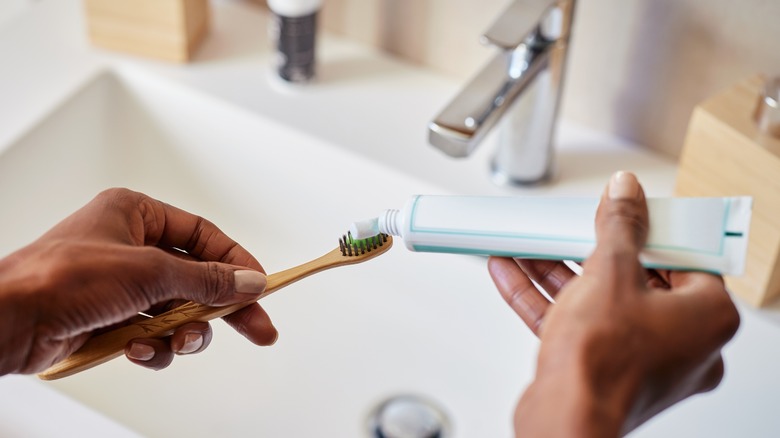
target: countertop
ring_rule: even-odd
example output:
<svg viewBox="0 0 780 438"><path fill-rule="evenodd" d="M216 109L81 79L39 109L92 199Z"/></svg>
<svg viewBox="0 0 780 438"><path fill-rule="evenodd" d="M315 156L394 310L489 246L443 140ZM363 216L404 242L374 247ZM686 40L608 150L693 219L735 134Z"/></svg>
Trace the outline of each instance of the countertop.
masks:
<svg viewBox="0 0 780 438"><path fill-rule="evenodd" d="M80 0L40 0L0 27L0 152L100 72L112 68L143 70L194 89L325 140L356 154L382 163L393 170L441 188L445 192L471 194L598 195L612 172L621 168L637 173L650 196L671 195L676 169L674 162L634 145L565 120L561 122L558 135L556 176L551 183L536 188L510 189L494 186L486 176L493 140L489 138L471 159L451 161L426 143L426 125L462 84L433 71L407 64L378 51L332 35L323 35L319 42L319 74L317 82L302 87L278 83L270 74L265 12L238 0L214 1L213 30L192 64L174 65L96 49L87 42ZM775 371L780 361L780 331L776 310L754 310L738 300L743 323L735 339L725 349L726 375L721 386L711 393L689 399L662 414L635 432L633 436L774 436L780 433L780 421L774 411L780 403L780 384ZM0 377L0 433L4 436L50 436L52 423L34 421L31 410L65 413L55 420L63 435L96 436L132 435L133 424L118 424L30 377Z"/></svg>

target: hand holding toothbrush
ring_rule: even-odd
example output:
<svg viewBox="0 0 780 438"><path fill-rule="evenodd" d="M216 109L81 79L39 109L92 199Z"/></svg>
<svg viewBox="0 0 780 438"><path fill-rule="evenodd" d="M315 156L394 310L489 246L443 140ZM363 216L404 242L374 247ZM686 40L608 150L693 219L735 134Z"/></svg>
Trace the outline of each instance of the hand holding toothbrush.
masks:
<svg viewBox="0 0 780 438"><path fill-rule="evenodd" d="M262 266L243 248L206 220L141 194L124 189L109 189L100 194L83 208L61 222L33 243L0 260L0 375L11 373L32 373L41 371L75 351L89 338L107 328L125 324L139 318L138 313L157 314L188 300L211 305L225 305L257 299L265 287L266 281ZM213 333L207 322L197 322L180 326L168 338L134 340L126 346L125 355L134 363L152 369L160 369L169 365L175 354L198 353L208 346ZM256 302L223 318L235 329L255 344L268 345L275 343L277 333L268 316Z"/></svg>
<svg viewBox="0 0 780 438"><path fill-rule="evenodd" d="M617 436L627 433L666 408L694 394L711 390L719 384L723 374L722 349L739 327L739 315L725 288L721 277L701 272L646 270L639 264L638 255L646 240L649 226L644 192L633 174L618 171L612 178L601 200L596 217L597 247L583 265L583 272L578 276L562 262L491 257L488 264L490 273L499 291L510 306L541 340L535 379L521 398L515 413L516 434L532 436ZM536 288L532 280L539 284L555 301L550 301Z"/></svg>

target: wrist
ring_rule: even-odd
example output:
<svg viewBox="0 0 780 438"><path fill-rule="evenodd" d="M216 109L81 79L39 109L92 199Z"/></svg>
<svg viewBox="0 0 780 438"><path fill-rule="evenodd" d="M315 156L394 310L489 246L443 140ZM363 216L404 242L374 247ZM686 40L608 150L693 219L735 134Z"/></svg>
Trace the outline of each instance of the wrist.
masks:
<svg viewBox="0 0 780 438"><path fill-rule="evenodd" d="M518 404L515 416L515 428L518 436L561 436L584 437L615 437L621 435L627 416L628 407L616 398L605 398L578 379L565 378L561 376L551 376L547 377L537 377L526 390Z"/></svg>
<svg viewBox="0 0 780 438"><path fill-rule="evenodd" d="M551 354L543 348L540 354L536 377L521 398L516 412L515 423L518 435L581 436L606 437L622 435L626 430L626 424L639 389L642 370L631 366L632 362L600 354L608 349L583 341L566 343L567 354Z"/></svg>

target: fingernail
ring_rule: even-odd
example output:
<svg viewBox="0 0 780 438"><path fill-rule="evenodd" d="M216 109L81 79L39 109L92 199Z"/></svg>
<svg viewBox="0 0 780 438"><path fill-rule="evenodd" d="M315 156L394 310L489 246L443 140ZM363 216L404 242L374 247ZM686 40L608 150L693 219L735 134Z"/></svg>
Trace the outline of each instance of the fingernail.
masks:
<svg viewBox="0 0 780 438"><path fill-rule="evenodd" d="M199 333L189 333L185 335L183 347L178 350L178 354L186 354L193 353L197 351L202 347L203 343L203 336Z"/></svg>
<svg viewBox="0 0 780 438"><path fill-rule="evenodd" d="M266 286L266 276L260 272L251 270L238 270L234 272L235 291L239 293L254 294L259 294L263 292Z"/></svg>
<svg viewBox="0 0 780 438"><path fill-rule="evenodd" d="M639 184L636 178L632 173L623 171L618 171L611 177L608 188L608 197L613 200L626 199L635 199L639 194Z"/></svg>
<svg viewBox="0 0 780 438"><path fill-rule="evenodd" d="M127 356L132 359L142 361L148 361L152 359L155 355L155 351L153 347L142 343L133 342L127 352Z"/></svg>

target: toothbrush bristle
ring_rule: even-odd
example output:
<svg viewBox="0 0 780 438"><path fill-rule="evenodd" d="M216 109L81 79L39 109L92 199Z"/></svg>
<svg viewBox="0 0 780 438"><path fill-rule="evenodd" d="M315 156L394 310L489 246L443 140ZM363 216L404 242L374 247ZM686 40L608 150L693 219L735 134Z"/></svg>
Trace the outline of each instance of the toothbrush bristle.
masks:
<svg viewBox="0 0 780 438"><path fill-rule="evenodd" d="M384 245L388 238L387 234L381 234L364 239L354 239L350 231L339 239L339 247L343 256L359 256L375 250Z"/></svg>

